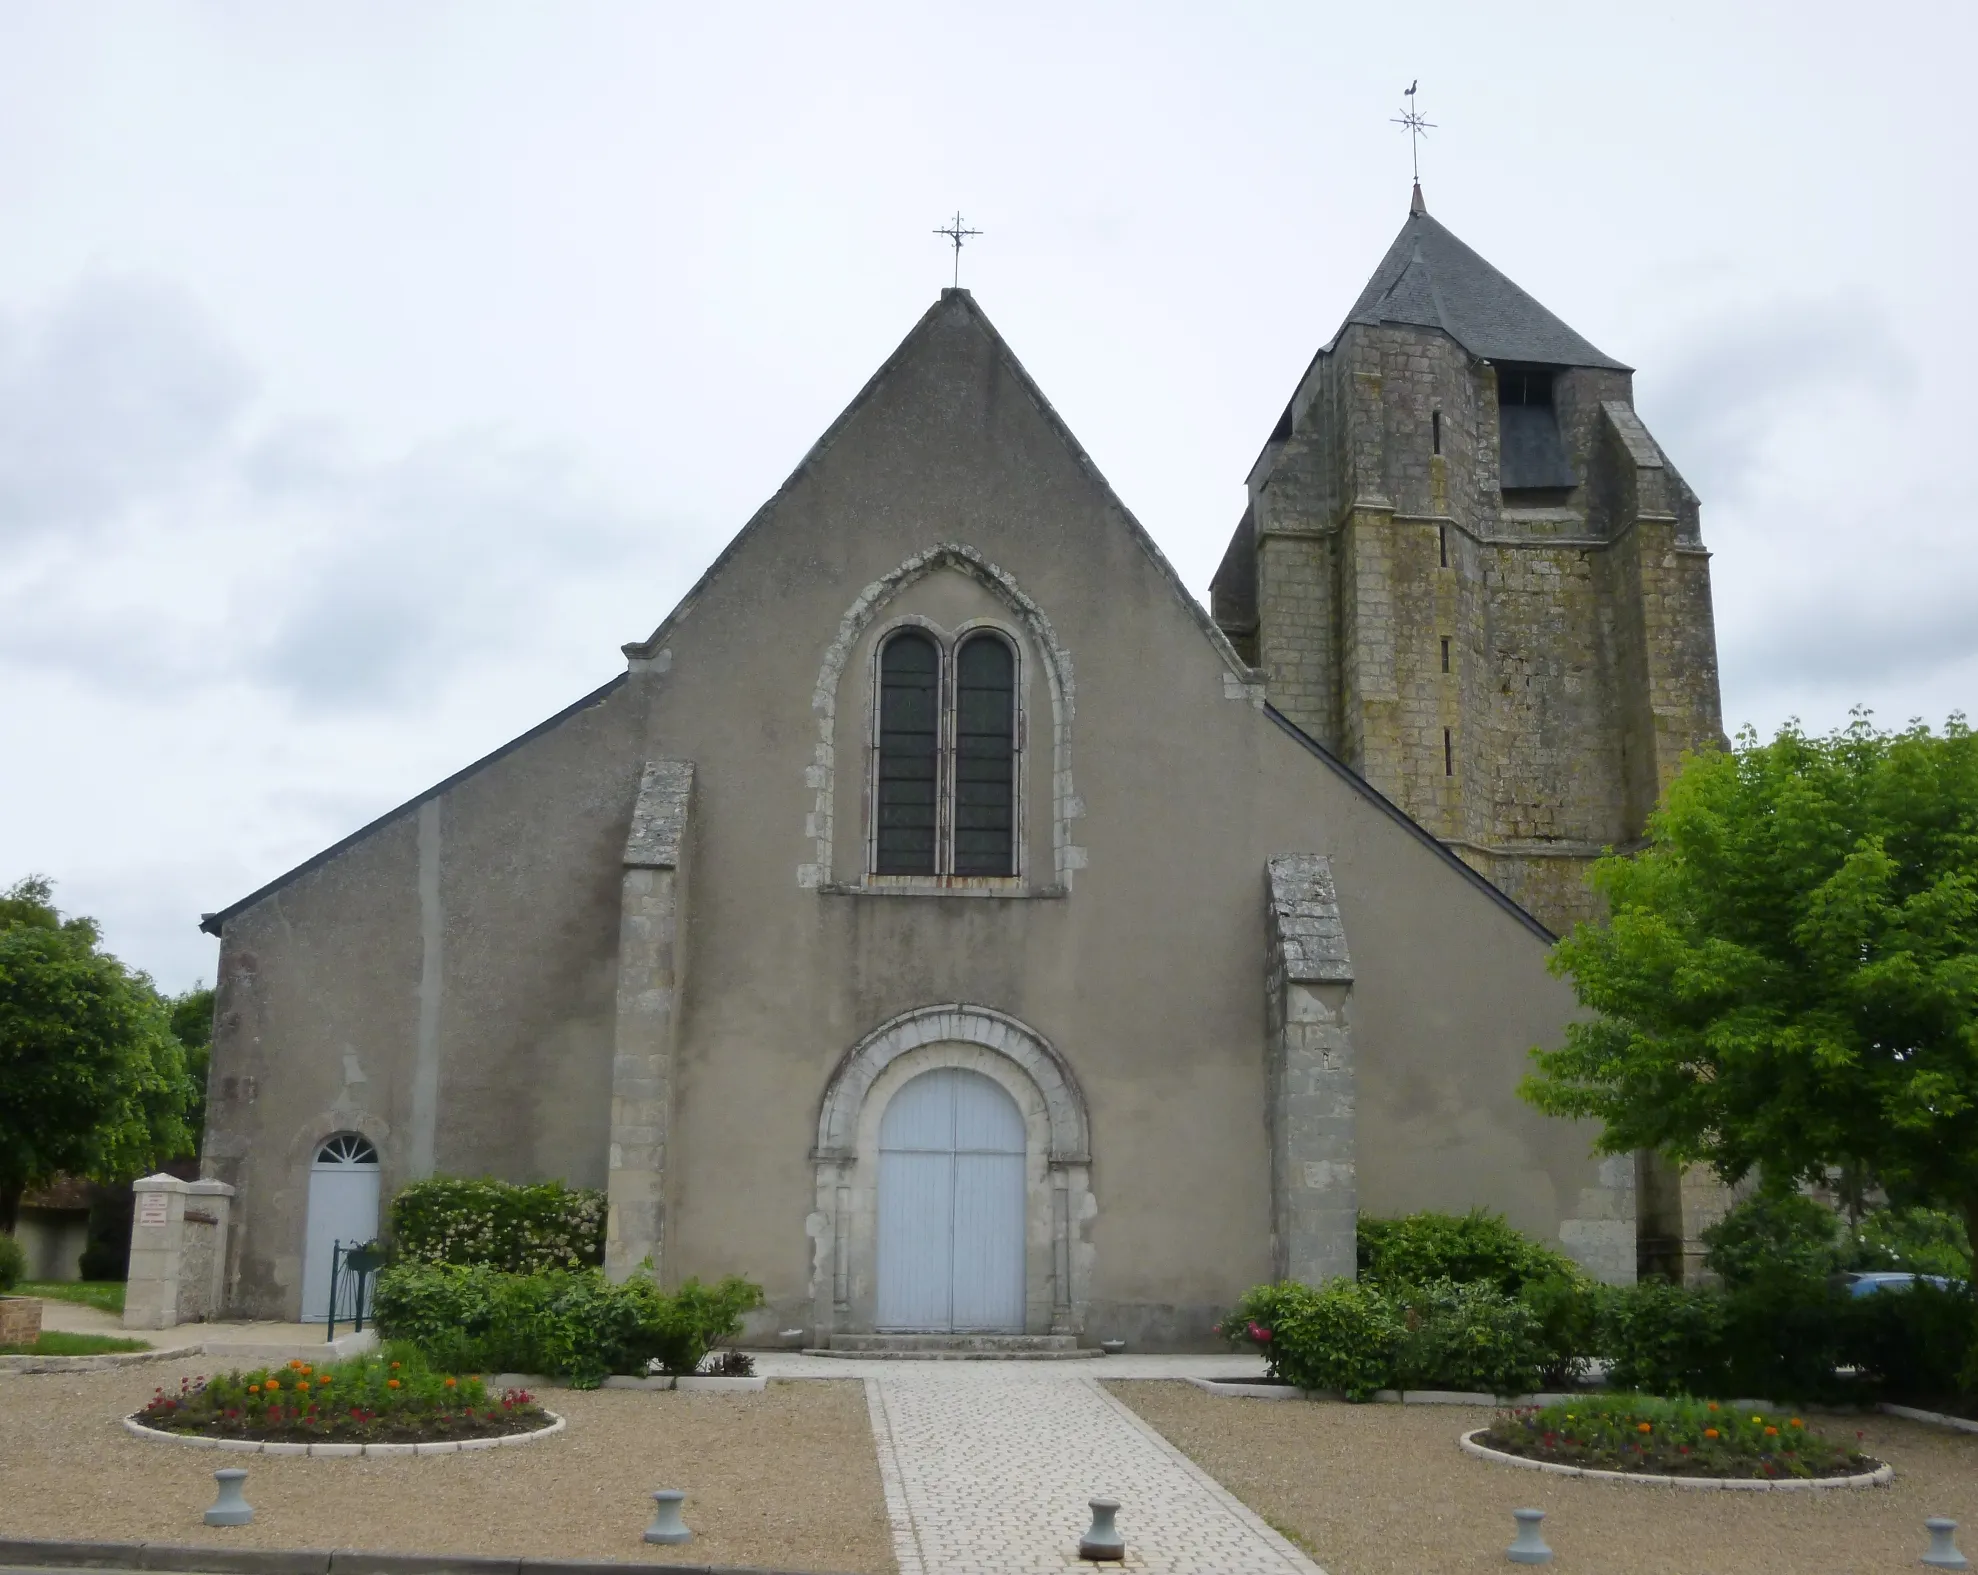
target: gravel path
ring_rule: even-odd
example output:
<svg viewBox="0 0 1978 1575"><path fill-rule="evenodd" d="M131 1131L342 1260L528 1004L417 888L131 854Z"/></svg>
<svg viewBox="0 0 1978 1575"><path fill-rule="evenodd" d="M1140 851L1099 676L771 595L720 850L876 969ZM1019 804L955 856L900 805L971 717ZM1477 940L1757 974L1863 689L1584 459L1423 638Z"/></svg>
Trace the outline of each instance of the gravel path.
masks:
<svg viewBox="0 0 1978 1575"><path fill-rule="evenodd" d="M1365 1405L1228 1399L1179 1383L1124 1382L1108 1387L1265 1519L1300 1540L1331 1575L1413 1575L1504 1568L1514 1506L1546 1509L1544 1534L1558 1556L1553 1568L1613 1575L1824 1575L1913 1570L1927 1543L1924 1516L1944 1513L1961 1522L1960 1541L1968 1556L1978 1557L1978 1438L1882 1416L1814 1418L1832 1436L1861 1430L1865 1451L1895 1464L1896 1482L1883 1489L1775 1494L1713 1493L1578 1481L1475 1460L1457 1449L1458 1434L1489 1422L1491 1412L1466 1407Z"/></svg>
<svg viewBox="0 0 1978 1575"><path fill-rule="evenodd" d="M863 1387L857 1382L774 1383L761 1395L698 1395L640 1391L548 1392L544 1401L571 1423L558 1437L516 1448L410 1459L330 1460L228 1456L131 1438L120 1423L160 1385L170 1388L205 1365L165 1361L101 1374L0 1375L0 1531L16 1536L391 1550L647 1560L655 1554L641 1540L655 1488L683 1488L694 1562L891 1575L895 1565ZM200 1522L214 1495L213 1469L234 1460L246 1462L255 1525L221 1532Z"/></svg>

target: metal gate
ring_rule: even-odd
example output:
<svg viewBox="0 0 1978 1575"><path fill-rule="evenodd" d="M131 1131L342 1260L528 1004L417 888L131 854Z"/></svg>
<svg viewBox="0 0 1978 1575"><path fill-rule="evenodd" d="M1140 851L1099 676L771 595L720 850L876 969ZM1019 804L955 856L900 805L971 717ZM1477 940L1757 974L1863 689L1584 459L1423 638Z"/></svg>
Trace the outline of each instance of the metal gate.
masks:
<svg viewBox="0 0 1978 1575"><path fill-rule="evenodd" d="M878 1326L885 1330L952 1332L1021 1332L1024 1325L1025 1130L1022 1115L1011 1096L990 1078L975 1072L947 1067L922 1074L903 1086L888 1105L881 1122L878 1215Z"/></svg>

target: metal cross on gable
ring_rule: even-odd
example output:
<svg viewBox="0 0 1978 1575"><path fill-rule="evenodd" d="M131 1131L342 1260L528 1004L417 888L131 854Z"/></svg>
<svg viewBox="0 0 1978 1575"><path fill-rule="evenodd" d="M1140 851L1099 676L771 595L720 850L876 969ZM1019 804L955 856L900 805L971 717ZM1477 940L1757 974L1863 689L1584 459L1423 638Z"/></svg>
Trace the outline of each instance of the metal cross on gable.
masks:
<svg viewBox="0 0 1978 1575"><path fill-rule="evenodd" d="M943 235L951 239L954 252L954 284L958 289L959 279L959 257L965 239L982 235L982 230L965 227L959 210L946 226L936 228L932 233Z"/></svg>
<svg viewBox="0 0 1978 1575"><path fill-rule="evenodd" d="M1435 124L1425 120L1419 112L1416 95L1419 84L1418 78L1404 93L1404 106L1400 115L1392 118L1391 123L1402 125L1409 131L1411 138L1411 163L1414 181L1419 186L1419 144L1428 129L1433 129Z"/></svg>

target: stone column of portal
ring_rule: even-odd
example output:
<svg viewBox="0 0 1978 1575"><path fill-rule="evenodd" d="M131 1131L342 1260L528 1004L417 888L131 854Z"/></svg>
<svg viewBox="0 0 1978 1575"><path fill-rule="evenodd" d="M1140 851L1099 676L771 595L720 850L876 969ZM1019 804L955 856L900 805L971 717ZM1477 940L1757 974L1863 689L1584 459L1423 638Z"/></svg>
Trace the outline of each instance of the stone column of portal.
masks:
<svg viewBox="0 0 1978 1575"><path fill-rule="evenodd" d="M1273 1277L1311 1284L1356 1274L1357 1194L1354 1064L1349 1012L1353 974L1326 856L1296 853L1269 860L1269 955L1267 967L1267 1076L1272 1189Z"/></svg>
<svg viewBox="0 0 1978 1575"><path fill-rule="evenodd" d="M658 1272L664 1248L665 1175L682 970L686 835L693 782L692 763L664 761L645 764L623 859L607 1198L606 1273L613 1281L624 1280L649 1258Z"/></svg>

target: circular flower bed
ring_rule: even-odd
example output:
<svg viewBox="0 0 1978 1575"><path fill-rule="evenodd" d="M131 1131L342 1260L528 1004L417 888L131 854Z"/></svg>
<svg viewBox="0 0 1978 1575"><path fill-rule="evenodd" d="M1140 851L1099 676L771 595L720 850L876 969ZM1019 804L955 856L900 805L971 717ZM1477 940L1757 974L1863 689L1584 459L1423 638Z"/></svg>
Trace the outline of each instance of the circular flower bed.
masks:
<svg viewBox="0 0 1978 1575"><path fill-rule="evenodd" d="M1854 1441L1835 1441L1808 1427L1802 1417L1712 1401L1613 1395L1577 1398L1541 1407L1518 1408L1501 1414L1491 1427L1468 1436L1485 1449L1557 1467L1643 1476L1763 1481L1843 1479L1882 1471L1883 1463L1858 1451Z"/></svg>
<svg viewBox="0 0 1978 1575"><path fill-rule="evenodd" d="M492 1395L478 1377L436 1374L409 1352L364 1357L322 1366L297 1360L283 1366L182 1381L176 1393L161 1389L131 1420L156 1431L206 1438L304 1444L439 1443L537 1432L555 1422L526 1389L508 1389Z"/></svg>

